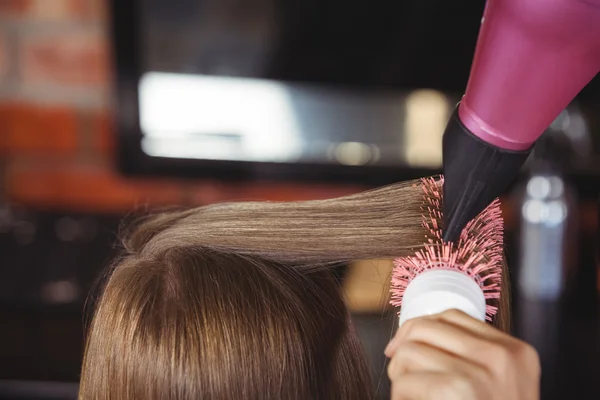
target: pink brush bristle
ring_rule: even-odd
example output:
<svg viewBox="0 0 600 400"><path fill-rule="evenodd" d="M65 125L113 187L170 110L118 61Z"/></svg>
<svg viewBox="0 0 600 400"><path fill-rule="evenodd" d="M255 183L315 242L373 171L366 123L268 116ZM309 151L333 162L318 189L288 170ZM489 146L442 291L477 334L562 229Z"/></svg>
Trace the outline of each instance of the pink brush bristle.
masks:
<svg viewBox="0 0 600 400"><path fill-rule="evenodd" d="M423 213L424 243L422 248L416 251L414 255L395 259L391 287L391 304L396 307L401 307L405 289L412 280L424 271L436 269L457 270L473 278L481 287L487 302L486 309L486 318L489 322L497 311L497 307L489 302L495 303L500 296L502 272L503 248L503 222L499 199L493 202L464 228L457 244L442 242L442 189L443 179L425 178L421 181L424 193L422 209Z"/></svg>

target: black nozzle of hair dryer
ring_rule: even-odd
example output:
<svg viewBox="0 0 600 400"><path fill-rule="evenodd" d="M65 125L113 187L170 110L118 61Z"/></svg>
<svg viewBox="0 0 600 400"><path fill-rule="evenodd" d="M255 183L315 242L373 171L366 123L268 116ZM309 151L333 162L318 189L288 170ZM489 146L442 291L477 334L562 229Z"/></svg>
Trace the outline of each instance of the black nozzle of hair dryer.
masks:
<svg viewBox="0 0 600 400"><path fill-rule="evenodd" d="M455 242L468 222L474 218L482 211L496 198L503 194L517 177L531 150L519 151L506 150L487 143L474 135L460 121L457 108L449 121L443 136L443 158L444 180L443 217L444 223L443 240L447 242Z"/></svg>

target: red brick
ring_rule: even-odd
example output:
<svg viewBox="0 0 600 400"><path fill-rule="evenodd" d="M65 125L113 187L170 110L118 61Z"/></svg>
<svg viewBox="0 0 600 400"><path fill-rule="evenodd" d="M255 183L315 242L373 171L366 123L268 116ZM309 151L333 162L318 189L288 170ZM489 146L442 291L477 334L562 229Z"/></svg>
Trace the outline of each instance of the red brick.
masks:
<svg viewBox="0 0 600 400"><path fill-rule="evenodd" d="M0 107L0 129L2 133L0 141L0 151L11 153L39 153L63 155L73 153L78 149L78 126L76 114L74 110L62 107L43 107L20 104L8 104Z"/></svg>
<svg viewBox="0 0 600 400"><path fill-rule="evenodd" d="M0 34L0 82L8 70L9 62L8 50L6 38Z"/></svg>
<svg viewBox="0 0 600 400"><path fill-rule="evenodd" d="M13 106L8 104L0 104L0 157L4 155L7 151L8 147L7 133L12 122L11 119L11 115Z"/></svg>
<svg viewBox="0 0 600 400"><path fill-rule="evenodd" d="M107 86L109 77L108 46L106 39L103 35L91 33L77 35L69 34L41 35L34 35L25 38L20 49L20 57L22 69L22 76L26 84L41 84L79 86Z"/></svg>
<svg viewBox="0 0 600 400"><path fill-rule="evenodd" d="M61 164L26 162L11 162L7 169L6 192L10 200L25 205L40 208L48 208L98 212L111 212L124 213L140 207L162 205L181 205L184 200L182 185L177 182L161 180L135 180L123 178L113 171L105 169L99 166L88 166L70 162Z"/></svg>
<svg viewBox="0 0 600 400"><path fill-rule="evenodd" d="M33 0L0 0L0 17L8 17L21 16L25 14L29 8Z"/></svg>
<svg viewBox="0 0 600 400"><path fill-rule="evenodd" d="M86 15L90 18L105 21L107 20L109 11L109 0L88 0L86 4L87 6L85 9Z"/></svg>
<svg viewBox="0 0 600 400"><path fill-rule="evenodd" d="M205 205L209 204L236 200L237 196L233 193L235 189L235 184L233 184L215 181L206 181L204 182L191 184L187 186L188 192L189 202L195 205Z"/></svg>
<svg viewBox="0 0 600 400"><path fill-rule="evenodd" d="M85 12L86 0L54 0L50 1L44 0L31 0L27 11L28 17L45 20L58 20L79 19Z"/></svg>
<svg viewBox="0 0 600 400"><path fill-rule="evenodd" d="M2 0L0 2L0 15L38 21L59 21L104 20L107 6L104 0Z"/></svg>
<svg viewBox="0 0 600 400"><path fill-rule="evenodd" d="M116 146L116 135L113 118L108 111L103 111L92 116L91 120L92 132L92 142L93 148L103 155L112 158L115 152Z"/></svg>

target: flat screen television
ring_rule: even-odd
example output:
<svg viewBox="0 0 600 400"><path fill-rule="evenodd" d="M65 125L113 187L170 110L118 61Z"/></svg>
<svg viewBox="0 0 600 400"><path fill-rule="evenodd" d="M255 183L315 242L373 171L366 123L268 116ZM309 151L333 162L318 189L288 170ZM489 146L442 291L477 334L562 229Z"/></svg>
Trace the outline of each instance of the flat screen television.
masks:
<svg viewBox="0 0 600 400"><path fill-rule="evenodd" d="M116 71L117 115L121 168L124 173L236 179L278 179L382 184L441 171L441 136L446 121L465 89L484 6L484 1L384 0L373 2L342 0L113 0L111 12ZM598 78L580 96L581 103L599 99Z"/></svg>

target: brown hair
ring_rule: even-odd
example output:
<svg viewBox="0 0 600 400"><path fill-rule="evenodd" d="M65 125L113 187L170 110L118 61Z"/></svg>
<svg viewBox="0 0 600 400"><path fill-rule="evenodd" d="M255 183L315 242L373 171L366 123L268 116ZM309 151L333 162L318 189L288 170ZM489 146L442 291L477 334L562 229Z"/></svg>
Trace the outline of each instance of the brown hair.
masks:
<svg viewBox="0 0 600 400"><path fill-rule="evenodd" d="M420 224L422 191L413 181L336 199L288 203L256 202L222 204L156 215L137 226L124 241L125 252L111 270L98 302L87 336L79 398L84 399L351 399L371 399L373 394L368 366L330 267L350 261L401 256L421 245L424 237ZM508 296L504 296L496 322L503 326L508 314Z"/></svg>

